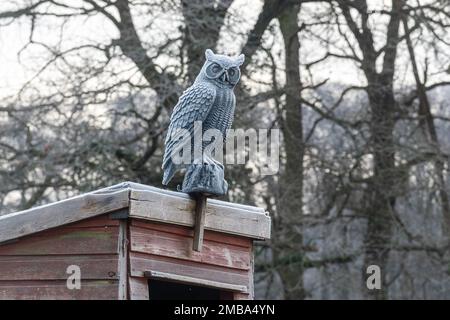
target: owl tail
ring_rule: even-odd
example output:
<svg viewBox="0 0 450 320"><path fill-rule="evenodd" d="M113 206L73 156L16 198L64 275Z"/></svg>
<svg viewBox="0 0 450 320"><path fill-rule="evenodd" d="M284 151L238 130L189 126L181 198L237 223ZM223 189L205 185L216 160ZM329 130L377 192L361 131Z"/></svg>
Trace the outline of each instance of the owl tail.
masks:
<svg viewBox="0 0 450 320"><path fill-rule="evenodd" d="M175 166L171 163L165 168L164 172L162 184L165 185L167 185L170 181L174 175L176 171L176 170Z"/></svg>

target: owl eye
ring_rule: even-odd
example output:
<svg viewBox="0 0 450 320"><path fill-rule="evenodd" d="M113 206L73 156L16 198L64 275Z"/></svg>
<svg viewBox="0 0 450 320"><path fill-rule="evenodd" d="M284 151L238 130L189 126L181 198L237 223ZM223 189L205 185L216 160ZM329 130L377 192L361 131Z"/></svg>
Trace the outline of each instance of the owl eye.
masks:
<svg viewBox="0 0 450 320"><path fill-rule="evenodd" d="M218 73L221 69L219 65L215 64L214 64L212 68L213 73Z"/></svg>
<svg viewBox="0 0 450 320"><path fill-rule="evenodd" d="M239 80L240 75L239 72L238 68L234 67L233 67L228 70L228 74L231 82L233 83L237 83Z"/></svg>
<svg viewBox="0 0 450 320"><path fill-rule="evenodd" d="M222 68L219 64L215 63L211 63L206 69L206 76L211 79L215 79L219 77L220 76L223 69Z"/></svg>

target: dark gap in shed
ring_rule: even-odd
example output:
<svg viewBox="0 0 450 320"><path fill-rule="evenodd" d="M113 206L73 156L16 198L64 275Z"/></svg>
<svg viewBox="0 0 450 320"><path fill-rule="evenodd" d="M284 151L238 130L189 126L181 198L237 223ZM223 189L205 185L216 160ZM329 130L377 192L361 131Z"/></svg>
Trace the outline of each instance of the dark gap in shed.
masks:
<svg viewBox="0 0 450 320"><path fill-rule="evenodd" d="M159 280L153 280L151 279L148 281L149 295L150 300L177 300L175 299L184 300L220 300L222 296L220 290L216 289L188 284L179 283L163 281Z"/></svg>

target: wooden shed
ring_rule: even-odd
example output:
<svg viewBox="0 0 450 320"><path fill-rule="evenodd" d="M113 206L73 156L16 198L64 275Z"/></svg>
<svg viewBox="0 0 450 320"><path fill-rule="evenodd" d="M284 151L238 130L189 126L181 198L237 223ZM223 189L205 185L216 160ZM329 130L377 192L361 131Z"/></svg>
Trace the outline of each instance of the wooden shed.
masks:
<svg viewBox="0 0 450 320"><path fill-rule="evenodd" d="M201 252L193 250L193 228L195 221L195 201L185 194L129 182L125 182L114 186L36 208L0 216L0 299L228 299L253 299L253 243L255 239L264 240L270 237L270 217L263 209L255 207L208 199L204 224L203 244ZM79 276L79 287L73 286L77 279L73 277Z"/></svg>

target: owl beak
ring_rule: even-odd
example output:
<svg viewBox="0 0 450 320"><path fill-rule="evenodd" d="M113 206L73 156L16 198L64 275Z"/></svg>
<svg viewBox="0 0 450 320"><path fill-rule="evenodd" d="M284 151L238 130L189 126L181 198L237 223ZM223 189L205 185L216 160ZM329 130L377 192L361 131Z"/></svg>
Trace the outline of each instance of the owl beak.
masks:
<svg viewBox="0 0 450 320"><path fill-rule="evenodd" d="M221 81L224 82L229 82L229 77L227 72L226 69L220 77Z"/></svg>

